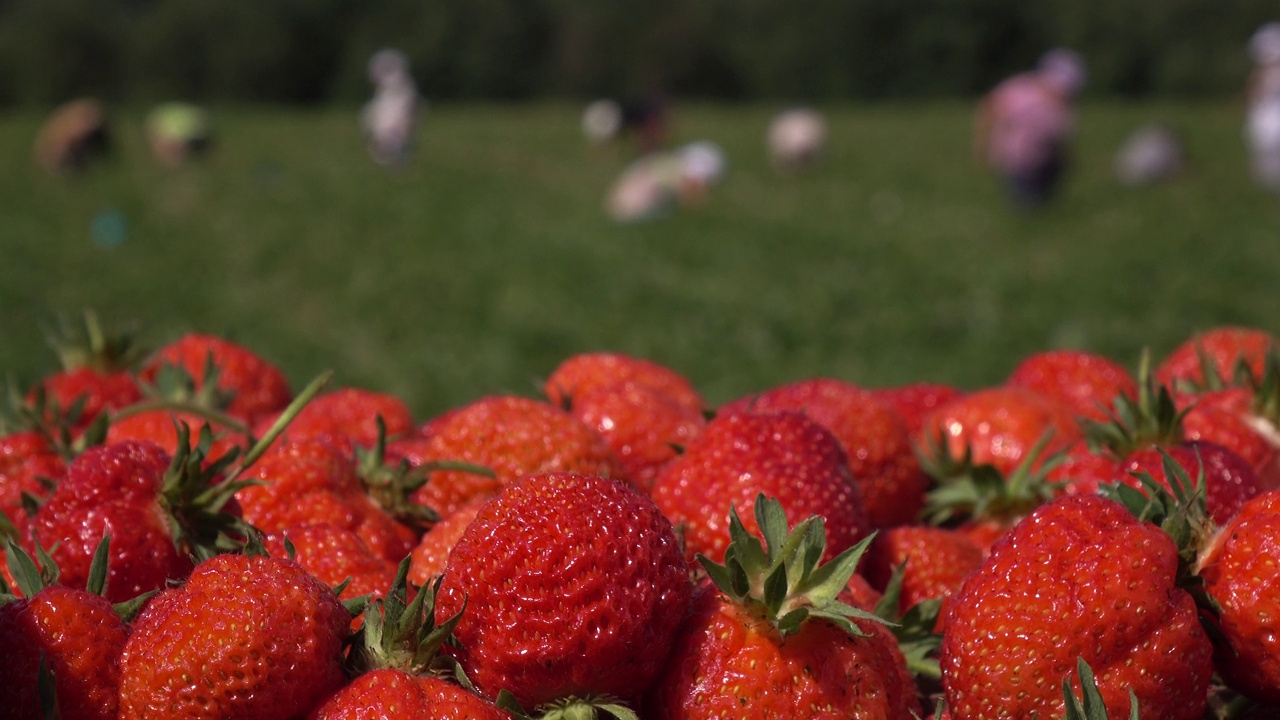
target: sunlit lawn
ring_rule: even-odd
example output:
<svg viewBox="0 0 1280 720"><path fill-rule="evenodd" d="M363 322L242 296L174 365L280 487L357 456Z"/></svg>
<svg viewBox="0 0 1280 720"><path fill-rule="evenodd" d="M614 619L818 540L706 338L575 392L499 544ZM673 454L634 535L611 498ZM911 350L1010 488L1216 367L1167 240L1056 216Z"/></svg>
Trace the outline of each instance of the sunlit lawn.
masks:
<svg viewBox="0 0 1280 720"><path fill-rule="evenodd" d="M730 173L704 208L643 226L613 226L600 211L603 192L627 159L625 150L591 151L580 138L576 106L434 106L422 129L417 159L404 170L389 172L366 160L351 110L215 109L220 144L206 163L165 171L144 156L138 112L117 114L117 154L84 178L51 179L32 171L28 153L39 117L33 113L0 114L0 369L20 382L30 382L56 360L40 339L42 326L91 306L110 323L136 322L150 346L191 330L222 334L254 348L283 367L296 385L331 367L340 383L397 393L423 417L487 393L528 393L563 357L604 348L649 357L686 373L713 404L779 382L823 374L875 386L929 380L974 387L1001 381L1022 355L1042 349L1079 346L1135 365L1144 346L1159 355L1195 331L1219 324L1249 324L1280 332L1280 218L1275 201L1250 183L1240 136L1240 108L1230 104L1086 105L1073 174L1059 203L1034 217L1014 214L968 154L968 104L828 108L833 135L827 164L805 178L783 179L767 167L761 138L772 107L680 107L675 121L679 138L718 140L731 158ZM1168 120L1187 136L1193 167L1187 177L1163 187L1124 188L1111 176L1111 155L1122 138L1142 121ZM124 221L123 241L109 233L111 221Z"/></svg>

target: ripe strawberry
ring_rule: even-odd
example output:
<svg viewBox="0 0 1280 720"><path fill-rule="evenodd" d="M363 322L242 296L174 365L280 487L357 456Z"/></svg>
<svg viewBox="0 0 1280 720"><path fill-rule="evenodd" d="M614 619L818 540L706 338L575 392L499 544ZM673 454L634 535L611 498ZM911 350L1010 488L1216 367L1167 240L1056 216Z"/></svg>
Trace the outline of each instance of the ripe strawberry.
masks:
<svg viewBox="0 0 1280 720"><path fill-rule="evenodd" d="M46 501L56 484L66 474L66 462L41 432L29 430L8 434L0 438L0 515L0 540L8 533L14 538L25 538L30 518L36 506ZM6 533L3 527L6 518L13 527Z"/></svg>
<svg viewBox="0 0 1280 720"><path fill-rule="evenodd" d="M413 718L417 720L510 720L511 716L488 701L456 684L436 676L411 674L400 670L387 668L370 671L350 682L307 716L308 720L382 720L389 717Z"/></svg>
<svg viewBox="0 0 1280 720"><path fill-rule="evenodd" d="M357 447L370 448L377 445L381 431L385 437L392 438L413 432L414 425L410 410L404 401L393 395L357 388L342 388L319 394L303 407L301 411L287 426L283 437L295 440L314 438L332 442L337 441L349 442ZM255 435L262 436L276 418L274 414L263 418L257 423ZM386 430L379 431L379 417Z"/></svg>
<svg viewBox="0 0 1280 720"><path fill-rule="evenodd" d="M848 382L827 378L817 378L786 384L731 402L720 408L720 412L750 411L762 413L788 410L800 412L827 428L839 441L846 454L866 518L873 527L880 528L913 523L924 506L929 482L914 453L908 428L898 414L875 399L870 392Z"/></svg>
<svg viewBox="0 0 1280 720"><path fill-rule="evenodd" d="M177 455L172 456L151 442L129 441L90 448L74 459L51 497L30 521L31 534L38 545L49 548L66 584L83 585L88 578L94 550L106 535L111 537L107 598L117 603L166 586L169 581L184 578L193 566L192 555L233 549L244 530L230 498L240 484L219 482L224 462L204 463L207 437L195 448L189 448L184 437Z"/></svg>
<svg viewBox="0 0 1280 720"><path fill-rule="evenodd" d="M604 440L589 427L560 408L542 401L516 396L487 396L452 412L444 423L438 426L422 454L410 460L419 465L451 461L487 468L494 474L487 475L468 470L439 470L431 473L429 481L412 495L412 499L446 516L473 499L493 496L505 485L527 474L562 471L611 476L621 476L620 462Z"/></svg>
<svg viewBox="0 0 1280 720"><path fill-rule="evenodd" d="M1232 326L1222 326L1203 331L1186 340L1167 355L1156 367L1154 375L1159 384L1180 389L1199 389L1230 384L1234 381L1237 368L1242 364L1255 377L1260 377L1263 371L1266 355L1280 346L1280 341L1269 332L1255 328Z"/></svg>
<svg viewBox="0 0 1280 720"><path fill-rule="evenodd" d="M1280 431L1276 428L1280 419L1280 365L1269 370L1266 379L1255 388L1233 387L1197 393L1186 398L1187 407L1182 423L1185 439L1210 441L1236 452L1252 466L1261 486L1268 489L1280 489Z"/></svg>
<svg viewBox="0 0 1280 720"><path fill-rule="evenodd" d="M891 633L873 616L840 601L865 545L855 546L838 555L829 565L819 566L818 559L826 554L821 519L810 516L789 532L782 506L761 496L755 502L755 526L763 529L764 544L750 533L735 510L731 509L731 532L735 541L722 566L700 557L712 581L700 585L665 670L650 694L646 716L654 720L741 717L766 718L865 718L869 720L906 720L921 715L915 686Z"/></svg>
<svg viewBox="0 0 1280 720"><path fill-rule="evenodd" d="M1042 460L1066 448L1082 436L1075 422L1072 410L1060 402L1025 388L1006 386L997 386L970 393L939 408L927 417L917 440L921 447L937 445L940 437L953 458L968 457L974 465L990 464L1006 476L1012 473L1042 438L1049 438L1041 456Z"/></svg>
<svg viewBox="0 0 1280 720"><path fill-rule="evenodd" d="M239 454L250 447L250 439L242 428L222 422L203 413L171 408L144 409L135 412L127 407L107 428L105 442L109 444L130 441L146 441L154 443L172 455L177 452L180 436L179 426L184 423L190 428L195 429L207 425L214 435L206 457L213 460L222 457L235 450Z"/></svg>
<svg viewBox="0 0 1280 720"><path fill-rule="evenodd" d="M614 479L570 473L533 474L506 486L498 496L483 506L450 553L438 596L437 611L442 617L463 613L455 632L459 646L450 650L482 694L491 697L505 688L526 708L564 699L606 695L626 699L642 694L661 670L676 630L687 609L691 592L688 570L671 525L652 501L629 484Z"/></svg>
<svg viewBox="0 0 1280 720"><path fill-rule="evenodd" d="M396 564L373 552L363 540L352 531L330 525L319 524L303 526L269 534L262 538L263 549L272 557L290 558L322 582L334 588L347 583L339 597L352 598L363 596L378 597L392 584L396 574Z"/></svg>
<svg viewBox="0 0 1280 720"><path fill-rule="evenodd" d="M8 545L10 565L16 567L23 598L4 598L9 589L0 581L0 663L5 669L5 682L0 683L0 706L10 720L39 720L54 708L40 705L40 674L45 669L52 674L58 717L67 720L116 720L119 677L118 660L129 632L124 619L102 595L100 583L81 589L58 584L57 568L47 556L43 557L44 574L38 571L34 561L15 545ZM105 553L97 554L99 564L105 561Z"/></svg>
<svg viewBox="0 0 1280 720"><path fill-rule="evenodd" d="M609 385L602 385L573 396L568 411L572 415L597 432L617 455L624 475L640 488L648 491L662 467L678 454L678 449L687 445L705 426L705 418L701 413L677 402L669 395L651 387L631 380Z"/></svg>
<svg viewBox="0 0 1280 720"><path fill-rule="evenodd" d="M225 339L205 334L189 333L158 349L144 364L139 376L147 383L156 383L164 367L168 366L180 369L194 382L195 388L207 397L216 395L227 402L215 404L251 427L263 417L278 412L288 405L292 397L287 378L280 369L250 349ZM210 377L217 378L209 388Z"/></svg>
<svg viewBox="0 0 1280 720"><path fill-rule="evenodd" d="M1274 591L1280 576L1275 560L1280 552L1280 491L1270 491L1251 499L1232 520L1224 525L1213 535L1198 559L1197 574L1204 580L1206 590L1218 603L1220 610L1217 623L1226 643L1216 657L1216 668L1230 686L1259 702L1280 705L1280 639L1275 630L1276 619L1280 617L1280 600Z"/></svg>
<svg viewBox="0 0 1280 720"><path fill-rule="evenodd" d="M1072 350L1056 350L1036 353L1026 357L1017 365L1005 383L1010 386L1026 388L1070 406L1077 416L1100 420L1106 420L1116 398L1121 395L1136 397L1138 391L1136 379L1124 366L1104 356L1088 352Z"/></svg>
<svg viewBox="0 0 1280 720"><path fill-rule="evenodd" d="M278 720L301 717L345 683L342 652L351 617L332 590L291 560L254 554L223 554L200 563L183 585L165 590L148 604L136 621L120 660L120 720L215 718Z"/></svg>
<svg viewBox="0 0 1280 720"><path fill-rule="evenodd" d="M278 442L265 452L243 475L243 479L259 481L238 491L236 497L246 521L264 532L280 532L315 524L326 524L352 531L362 539L375 554L391 562L400 562L417 543L418 535L412 528L399 522L367 495L358 475L355 457L344 448L318 439Z"/></svg>
<svg viewBox="0 0 1280 720"><path fill-rule="evenodd" d="M138 358L138 351L127 333L111 335L104 332L95 315L88 311L81 327L73 328L64 323L57 332L48 333L47 340L59 357L61 369L45 376L27 396L27 401L45 417L46 411L60 417L46 417L53 424L67 424L74 435L86 429L105 412L120 409L141 400L142 391L129 369Z"/></svg>
<svg viewBox="0 0 1280 720"><path fill-rule="evenodd" d="M1237 514L1246 502L1262 492L1251 466L1234 452L1215 444L1202 441L1194 441L1168 447L1154 447L1136 451L1125 458L1122 468L1124 472L1113 479L1135 487L1141 487L1136 476L1145 473L1168 488L1172 487L1170 478L1166 476L1164 465L1166 456L1176 461L1190 478L1202 477L1208 514L1215 523L1225 523Z"/></svg>
<svg viewBox="0 0 1280 720"><path fill-rule="evenodd" d="M410 554L411 563L408 580L421 587L431 582L434 577L443 573L451 550L464 533L468 525L473 521L489 498L484 498L472 501L440 520L422 535L418 544Z"/></svg>
<svg viewBox="0 0 1280 720"><path fill-rule="evenodd" d="M824 519L828 536L827 552L834 556L862 539L870 530L861 506L858 487L853 478L844 452L835 436L823 426L798 412L758 413L737 412L715 416L680 456L671 462L659 476L650 493L659 507L684 534L686 554L690 559L698 552L718 561L729 546L727 507L749 509L759 493L779 499L789 518L801 519L816 514ZM749 531L757 532L750 517L746 521Z"/></svg>
<svg viewBox="0 0 1280 720"><path fill-rule="evenodd" d="M964 391L954 386L940 383L926 382L918 382L905 385L870 389L873 397L899 414L906 423L909 431L913 437L918 435L923 426L925 418L934 410L964 395Z"/></svg>
<svg viewBox="0 0 1280 720"><path fill-rule="evenodd" d="M673 401L692 412L701 413L705 405L699 393L688 379L673 369L652 361L619 353L605 352L588 352L572 356L563 361L548 377L544 383L543 390L550 402L561 407L569 407L575 397L585 394L596 387L624 382L631 382L649 387L670 397Z"/></svg>
<svg viewBox="0 0 1280 720"><path fill-rule="evenodd" d="M952 529L924 526L900 526L879 531L868 549L862 571L872 586L882 591L887 587L896 569L903 566L898 612L904 613L914 605L928 599L944 599L957 592L967 576L981 564L984 558L983 548L962 532Z"/></svg>
<svg viewBox="0 0 1280 720"><path fill-rule="evenodd" d="M1065 496L1041 507L996 543L987 559L951 598L941 652L942 681L952 718L1057 717L1064 711L1061 682L1072 675L1081 657L1098 671L1098 685L1112 718L1128 709L1130 688L1136 694L1143 717L1198 719L1205 708L1212 667L1210 642L1199 622L1195 600L1175 584L1179 569L1179 550L1170 537L1153 524L1139 520L1118 502L1096 495Z"/></svg>

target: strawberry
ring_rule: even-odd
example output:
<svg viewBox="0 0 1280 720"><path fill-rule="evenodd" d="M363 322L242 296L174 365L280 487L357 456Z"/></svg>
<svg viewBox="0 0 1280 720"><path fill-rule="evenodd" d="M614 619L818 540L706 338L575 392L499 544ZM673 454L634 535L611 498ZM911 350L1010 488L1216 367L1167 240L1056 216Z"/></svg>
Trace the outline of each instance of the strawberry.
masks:
<svg viewBox="0 0 1280 720"><path fill-rule="evenodd" d="M698 552L719 561L731 542L727 531L729 519L728 507L748 509L760 492L779 499L789 517L797 520L816 514L824 519L828 536L827 551L832 557L858 542L870 529L863 513L857 484L850 473L848 461L838 439L828 429L801 413L788 411L775 413L740 412L716 415L680 456L665 467L650 493L667 517L684 532L686 554L691 560ZM756 532L750 517L746 520L749 530Z"/></svg>
<svg viewBox="0 0 1280 720"><path fill-rule="evenodd" d="M9 720L34 720L52 716L53 706L41 706L40 685L42 672L53 675L53 699L58 716L64 720L115 720L117 716L119 675L118 660L129 632L125 620L101 594L106 551L95 554L99 572L90 576L96 580L83 589L60 584L56 566L46 554L42 559L43 574L27 554L11 543L8 548L10 566L16 568L23 598L5 597L9 589L0 581L0 662L5 668L5 682L0 684L0 704Z"/></svg>
<svg viewBox="0 0 1280 720"><path fill-rule="evenodd" d="M621 476L620 462L606 442L589 427L565 411L549 403L524 397L499 395L481 398L451 412L447 420L436 428L423 452L410 460L417 465L451 461L487 468L493 472L488 475L465 469L432 471L429 482L412 495L413 500L445 516L473 499L493 496L505 485L527 474L562 471L613 476Z"/></svg>
<svg viewBox="0 0 1280 720"><path fill-rule="evenodd" d="M867 551L862 571L872 586L883 591L889 584L896 568L903 567L898 611L903 613L916 604L929 599L944 599L957 592L967 576L981 564L984 558L983 548L963 532L952 529L923 526L900 526L879 531Z"/></svg>
<svg viewBox="0 0 1280 720"><path fill-rule="evenodd" d="M869 390L875 399L897 412L903 419L913 437L919 434L925 419L932 411L962 396L966 393L955 386L932 382L918 382L899 386L876 388Z"/></svg>
<svg viewBox="0 0 1280 720"><path fill-rule="evenodd" d="M584 394L599 386L630 382L649 387L666 395L679 405L695 413L701 413L705 405L699 393L688 379L673 369L652 361L619 353L605 352L588 352L569 357L556 367L544 382L543 391L550 402L561 407L570 407L573 398Z"/></svg>
<svg viewBox="0 0 1280 720"><path fill-rule="evenodd" d="M1137 397L1137 383L1132 373L1119 363L1098 354L1075 350L1057 350L1035 353L1026 357L1018 364L1006 380L1004 385L1026 388L1070 406L1077 416L1100 420L1107 419L1109 410L1119 395Z"/></svg>
<svg viewBox="0 0 1280 720"><path fill-rule="evenodd" d="M355 456L346 448L315 438L277 443L267 450L243 475L244 479L257 482L239 490L236 497L246 521L264 532L274 533L316 524L326 524L354 532L376 555L392 562L398 562L406 556L417 542L418 534L410 527L398 521L366 494L358 474Z"/></svg>
<svg viewBox="0 0 1280 720"><path fill-rule="evenodd" d="M1280 420L1280 363L1271 362L1264 380L1252 388L1234 387L1196 393L1186 398L1187 408L1182 421L1185 439L1210 441L1232 450L1249 462L1258 478L1259 484L1268 489L1280 489L1280 431L1276 428Z"/></svg>
<svg viewBox="0 0 1280 720"><path fill-rule="evenodd" d="M842 597L866 544L854 545L823 566L818 559L827 555L822 520L812 515L790 530L781 504L760 495L754 505L756 527L761 528L764 542L753 536L731 506L730 533L734 539L722 565L699 557L712 581L701 584L665 669L646 702L647 716L653 720L715 718L863 718L879 720L908 720L921 714L915 687L893 637L875 616L841 602Z"/></svg>
<svg viewBox="0 0 1280 720"><path fill-rule="evenodd" d="M419 586L426 585L435 577L443 573L446 565L449 553L489 498L484 498L472 501L443 518L423 534L418 544L411 553L411 565L409 573L409 580Z"/></svg>
<svg viewBox="0 0 1280 720"><path fill-rule="evenodd" d="M1236 326L1220 326L1198 333L1180 344L1157 365L1154 374L1156 380L1163 385L1179 389L1200 389L1233 383L1237 368L1243 366L1255 377L1260 377L1263 371L1266 355L1280 347L1280 343L1274 335L1261 329Z"/></svg>
<svg viewBox="0 0 1280 720"><path fill-rule="evenodd" d="M359 536L350 530L330 525L318 524L297 527L266 535L261 539L265 550L271 557L286 557L295 561L316 578L333 588L346 583L339 597L352 598L361 596L378 597L391 585L396 573L396 564L373 552Z"/></svg>
<svg viewBox="0 0 1280 720"><path fill-rule="evenodd" d="M402 717L417 720L510 720L511 716L488 701L456 684L436 676L411 674L395 669L387 668L370 671L358 677L329 698L307 716L308 720L380 720L391 717Z"/></svg>
<svg viewBox="0 0 1280 720"><path fill-rule="evenodd" d="M204 459L209 440L206 434L195 448L189 448L184 435L178 454L171 456L152 442L128 441L90 448L74 459L54 492L30 521L31 535L40 546L49 547L66 583L80 586L87 581L94 550L105 535L112 538L108 567L107 598L116 603L166 586L169 581L184 578L193 566L192 555L203 555L236 548L244 530L231 499L239 484L219 481L229 457L209 464Z"/></svg>
<svg viewBox="0 0 1280 720"><path fill-rule="evenodd" d="M1270 491L1257 496L1245 504L1237 515L1215 532L1198 558L1197 574L1204 581L1205 589L1218 603L1219 612L1216 624L1226 644L1217 655L1216 668L1231 687L1260 702L1280 705L1280 639L1275 626L1280 615L1280 600L1274 591L1280 576L1275 560L1280 553L1280 491Z"/></svg>
<svg viewBox="0 0 1280 720"><path fill-rule="evenodd" d="M1 527L6 519L13 527L9 533L15 538L25 538L30 515L48 498L56 484L66 472L66 462L41 432L29 430L8 434L0 438L0 516ZM0 527L0 540L7 533Z"/></svg>
<svg viewBox="0 0 1280 720"><path fill-rule="evenodd" d="M60 415L59 421L68 423L73 434L77 434L87 428L105 412L118 410L142 399L142 390L129 369L138 358L138 351L128 333L111 335L104 332L94 313L86 312L82 327L74 328L64 322L58 331L47 333L47 340L59 357L61 369L45 376L27 396L27 402Z"/></svg>
<svg viewBox="0 0 1280 720"><path fill-rule="evenodd" d="M450 553L439 591L437 611L443 618L462 613L455 632L459 646L449 649L482 694L491 697L505 689L524 707L536 707L573 697L608 696L625 699L642 695L660 672L692 593L687 567L670 523L649 498L622 480L571 473L533 474L510 484L480 510Z"/></svg>
<svg viewBox="0 0 1280 720"><path fill-rule="evenodd" d="M738 399L721 407L719 412L751 411L755 412L798 411L827 428L839 441L846 454L867 521L874 527L881 528L911 523L916 520L924 505L929 483L914 453L906 424L895 411L877 401L871 393L851 383L831 378L815 378L775 387L758 394Z"/></svg>
<svg viewBox="0 0 1280 720"><path fill-rule="evenodd" d="M189 333L157 350L144 364L139 377L147 383L156 383L166 366L182 370L194 383L195 389L208 396L217 395L226 402L216 404L251 427L265 416L277 413L290 403L292 395L287 378L279 368L247 347L216 336L197 333Z"/></svg>
<svg viewBox="0 0 1280 720"><path fill-rule="evenodd" d="M1124 505L1097 495L1063 496L1037 509L995 544L985 562L969 576L949 604L940 657L943 685L952 718L1060 717L1065 704L1059 689L1082 658L1098 671L1097 683L1112 718L1129 708L1129 689L1136 695L1143 717L1198 719L1205 708L1212 667L1210 641L1199 621L1195 599L1177 585L1180 550L1160 528L1136 518Z"/></svg>
<svg viewBox="0 0 1280 720"><path fill-rule="evenodd" d="M223 554L200 563L183 585L167 589L151 600L137 619L120 660L120 720L211 718L280 720L300 718L345 683L342 654L351 616L332 590L291 560L252 554Z"/></svg>
<svg viewBox="0 0 1280 720"><path fill-rule="evenodd" d="M918 438L920 447L938 445L940 439L952 457L968 457L974 465L990 464L1005 476L1012 473L1041 439L1047 436L1048 441L1041 456L1042 460L1066 448L1082 436L1075 422L1072 410L1058 401L1025 388L1009 386L997 386L970 393L935 410L926 419Z"/></svg>
<svg viewBox="0 0 1280 720"><path fill-rule="evenodd" d="M1171 488L1171 479L1166 476L1164 465L1166 457L1176 461L1190 478L1202 478L1208 514L1214 522L1225 523L1237 514L1246 502L1262 492L1252 467L1237 454L1219 445L1202 441L1193 441L1173 446L1148 448L1136 451L1125 458L1122 468L1124 472L1114 479L1134 487L1141 487L1137 477L1143 474L1149 475L1167 488Z"/></svg>
<svg viewBox="0 0 1280 720"><path fill-rule="evenodd" d="M349 442L357 447L370 448L377 444L380 434L391 438L413 432L414 424L411 413L406 403L396 396L365 389L348 387L321 393L304 406L301 411L286 427L284 438L297 440L311 438L324 440ZM273 414L259 420L255 428L257 435L262 435L278 416ZM379 417L385 429L379 431Z"/></svg>
<svg viewBox="0 0 1280 720"><path fill-rule="evenodd" d="M624 475L640 488L647 491L663 466L677 455L679 449L688 444L705 425L704 415L677 402L671 396L652 387L633 381L623 381L610 385L601 385L575 395L571 399L568 412L600 435L617 455Z"/></svg>
<svg viewBox="0 0 1280 720"><path fill-rule="evenodd" d="M235 450L242 452L250 446L250 439L242 426L235 424L232 418L221 418L208 412L179 409L173 407L147 409L140 405L124 409L108 426L105 438L105 443L117 443L127 441L149 441L159 446L172 455L176 453L180 437L179 426L184 423L191 428L199 428L206 424L214 435L207 455L211 459L219 458Z"/></svg>

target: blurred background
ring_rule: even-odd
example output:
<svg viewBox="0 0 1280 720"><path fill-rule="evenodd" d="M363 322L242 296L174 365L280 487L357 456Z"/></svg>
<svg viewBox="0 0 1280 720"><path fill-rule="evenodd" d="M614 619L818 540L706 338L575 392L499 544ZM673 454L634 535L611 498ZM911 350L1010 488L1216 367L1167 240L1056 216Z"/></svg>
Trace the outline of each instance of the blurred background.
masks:
<svg viewBox="0 0 1280 720"><path fill-rule="evenodd" d="M1000 382L1026 353L1063 346L1100 352L1134 368L1144 348L1160 355L1203 328L1235 323L1280 332L1280 216L1275 195L1253 182L1243 136L1251 33L1280 13L1273 2L1177 0L706 0L702 2L535 0L0 0L0 371L23 387L57 365L42 332L57 320L93 308L107 325L138 327L143 344L158 345L192 329L237 340L283 367L298 388L322 370L335 369L337 382L399 394L422 418L488 393L527 393L566 356L601 348L648 357L685 373L713 403L801 377L827 375L876 387L925 380L975 388ZM1015 212L969 146L981 94L1057 45L1076 49L1088 65L1068 174L1054 202L1036 213ZM728 161L723 179L697 208L645 223L613 223L602 208L606 190L638 155L633 145L587 143L578 124L587 101L656 92L668 101L670 143L714 140ZM408 159L392 168L370 161L357 117L371 93L368 58L380 47L398 47L426 104ZM103 102L111 122L111 151L82 173L50 176L32 162L32 145L54 106L87 95ZM148 150L146 119L154 104L175 99L202 105L216 133L207 155L175 167L157 161ZM802 175L781 175L768 159L764 133L776 111L800 102L822 110L828 126L823 160ZM1116 179L1114 154L1134 130L1155 121L1175 129L1186 149L1185 169L1166 181L1135 186Z"/></svg>

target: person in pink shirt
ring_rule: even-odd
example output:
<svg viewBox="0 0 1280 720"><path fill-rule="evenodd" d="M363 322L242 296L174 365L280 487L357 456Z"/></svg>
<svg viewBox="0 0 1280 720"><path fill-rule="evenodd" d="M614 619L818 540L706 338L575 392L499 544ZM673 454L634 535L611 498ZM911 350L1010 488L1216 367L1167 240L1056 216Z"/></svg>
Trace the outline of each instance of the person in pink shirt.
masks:
<svg viewBox="0 0 1280 720"><path fill-rule="evenodd" d="M1045 204L1055 196L1067 164L1067 156L1075 125L1074 99L1084 85L1085 73L1083 62L1077 53L1064 49L1055 49L1042 56L1035 69L1010 77L991 90L979 106L975 126L974 148L976 156L1002 179L1011 200L1017 207L1032 208Z"/></svg>

